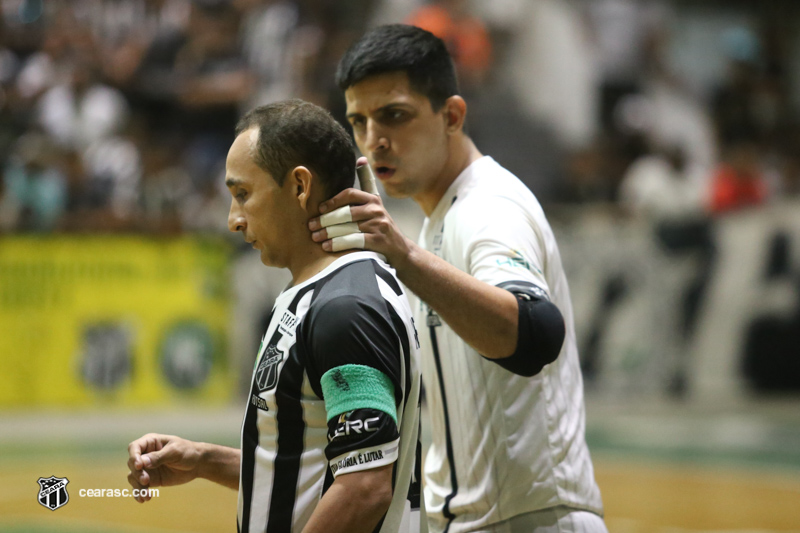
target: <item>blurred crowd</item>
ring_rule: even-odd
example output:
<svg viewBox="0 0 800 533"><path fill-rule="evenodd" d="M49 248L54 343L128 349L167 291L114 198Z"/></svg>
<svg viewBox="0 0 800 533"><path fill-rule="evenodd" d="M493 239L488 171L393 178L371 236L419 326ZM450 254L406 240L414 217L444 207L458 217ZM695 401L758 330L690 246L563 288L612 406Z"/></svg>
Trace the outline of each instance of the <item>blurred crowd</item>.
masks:
<svg viewBox="0 0 800 533"><path fill-rule="evenodd" d="M351 41L374 23L405 21L429 29L447 41L456 62L463 92L470 103L469 131L480 147L522 177L546 205L602 203L661 219L704 218L800 195L800 121L792 102L791 55L794 21L780 10L757 10L748 25L730 25L718 39L727 68L709 91L693 87L674 71L669 54L676 3L660 0L504 0L495 2L375 0L0 0L0 232L137 232L172 234L186 231L225 232L229 200L220 178L237 118L253 106L296 96L323 105L342 120L344 101L333 80L337 62Z"/></svg>
<svg viewBox="0 0 800 533"><path fill-rule="evenodd" d="M219 180L238 116L254 105L291 97L302 97L327 106L337 58L355 33L364 30L355 14L365 2L305 1L79 0L59 1L3 0L0 51L0 162L2 169L2 228L8 231L138 231L168 234L183 231L225 231L229 199Z"/></svg>

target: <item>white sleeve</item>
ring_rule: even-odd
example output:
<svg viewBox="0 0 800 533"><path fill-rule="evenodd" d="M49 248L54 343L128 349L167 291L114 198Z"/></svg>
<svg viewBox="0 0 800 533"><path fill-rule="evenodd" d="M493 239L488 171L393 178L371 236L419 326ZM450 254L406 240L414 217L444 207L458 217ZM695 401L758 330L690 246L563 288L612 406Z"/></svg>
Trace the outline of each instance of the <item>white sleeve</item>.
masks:
<svg viewBox="0 0 800 533"><path fill-rule="evenodd" d="M544 237L532 213L527 212L520 204L505 198L496 198L481 204L480 210L469 210L476 216L471 216L465 228L463 247L468 272L477 279L495 286L510 282L524 282L535 286L540 297L550 300L550 290L544 273L546 266L546 245Z"/></svg>

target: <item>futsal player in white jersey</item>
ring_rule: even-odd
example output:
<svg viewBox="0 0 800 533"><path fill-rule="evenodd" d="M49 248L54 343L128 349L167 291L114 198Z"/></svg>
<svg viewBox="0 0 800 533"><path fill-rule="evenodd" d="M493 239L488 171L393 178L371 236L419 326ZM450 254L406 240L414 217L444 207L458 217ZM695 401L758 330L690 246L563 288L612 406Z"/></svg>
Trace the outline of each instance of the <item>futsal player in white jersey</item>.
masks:
<svg viewBox="0 0 800 533"><path fill-rule="evenodd" d="M569 291L553 233L534 195L514 176L489 157L482 155L463 130L467 104L458 94L453 64L442 41L421 29L399 24L375 28L352 45L339 64L336 81L345 94L348 118L360 151L365 155L389 195L412 198L427 216L417 245L402 235L377 198L350 188L320 206L324 215L308 222L314 239L330 252L358 245L385 254L401 281L422 299L415 315L422 341L422 369L430 409L433 441L424 466L425 500L431 532L605 532L602 504L585 438L583 391ZM358 234L328 233L327 227L346 221Z"/></svg>
<svg viewBox="0 0 800 533"><path fill-rule="evenodd" d="M319 214L318 203L351 186L355 177L355 154L349 135L325 110L306 102L292 100L256 108L241 119L226 164L226 184L232 195L228 226L260 251L263 264L289 268L293 282L277 299L256 359L242 427L240 449L187 441L171 435L146 435L129 445L129 482L136 488L176 485L201 476L239 491L237 527L240 532L296 533L328 532L419 532L419 477L414 474L418 451L419 399L418 341L406 295L385 260L374 252L325 253L311 239L305 228L309 217Z"/></svg>

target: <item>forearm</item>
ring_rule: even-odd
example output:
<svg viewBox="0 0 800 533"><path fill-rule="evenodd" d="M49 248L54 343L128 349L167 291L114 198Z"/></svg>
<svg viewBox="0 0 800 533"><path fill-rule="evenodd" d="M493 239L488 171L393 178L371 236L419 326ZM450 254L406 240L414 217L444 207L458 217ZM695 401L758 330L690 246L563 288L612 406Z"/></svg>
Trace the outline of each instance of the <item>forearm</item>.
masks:
<svg viewBox="0 0 800 533"><path fill-rule="evenodd" d="M413 292L428 305L466 342L482 355L492 359L507 357L515 351L517 343L519 310L516 297L507 291L478 280L408 240L408 252L405 257L392 260L392 266L396 269L399 279Z"/></svg>
<svg viewBox="0 0 800 533"><path fill-rule="evenodd" d="M392 497L391 480L392 464L372 470L340 475L326 492L315 509L309 521L303 530L303 533L371 533L390 506Z"/></svg>
<svg viewBox="0 0 800 533"><path fill-rule="evenodd" d="M238 491L239 483L241 452L239 449L207 443L196 443L201 454L197 469L197 477L209 480Z"/></svg>

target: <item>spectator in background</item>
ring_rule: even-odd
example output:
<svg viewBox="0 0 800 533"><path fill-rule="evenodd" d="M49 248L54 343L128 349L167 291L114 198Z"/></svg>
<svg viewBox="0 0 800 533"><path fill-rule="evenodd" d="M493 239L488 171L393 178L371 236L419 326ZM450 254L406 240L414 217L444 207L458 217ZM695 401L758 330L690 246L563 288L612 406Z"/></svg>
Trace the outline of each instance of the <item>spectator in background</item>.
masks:
<svg viewBox="0 0 800 533"><path fill-rule="evenodd" d="M224 171L224 169L217 174L216 179L207 179L199 181L195 186L193 193L181 203L181 223L183 231L211 234L219 234L228 237L225 215L230 207L230 200L223 194L228 191L220 187L220 177Z"/></svg>
<svg viewBox="0 0 800 533"><path fill-rule="evenodd" d="M181 104L187 108L187 117L204 132L229 132L238 117L238 104L251 94L253 79L242 56L238 40L239 14L229 3L212 4L194 4L189 33L187 41L178 53L174 67L179 75L178 97Z"/></svg>
<svg viewBox="0 0 800 533"><path fill-rule="evenodd" d="M686 355L692 352L689 348L715 264L716 252L710 221L706 211L706 182L705 169L696 165L691 165L681 145L655 145L651 151L634 162L628 170L620 187L620 201L631 213L647 220L654 231L655 240L665 254L662 260L677 259L677 268L688 259L694 261L694 274L688 281L665 276L660 278L661 284L669 289L670 294L680 294L680 298L669 305L668 317L673 315L681 335L669 341L675 344L674 357L665 363L671 368L666 391L679 398L689 391L691 362Z"/></svg>
<svg viewBox="0 0 800 533"><path fill-rule="evenodd" d="M607 137L601 136L592 143L586 147L575 151L567 158L564 185L560 193L558 200L565 203L574 203L579 204L600 202L607 203L615 200L616 194L613 175L615 166L612 160L616 158L613 154L614 149Z"/></svg>
<svg viewBox="0 0 800 533"><path fill-rule="evenodd" d="M657 147L650 153L636 160L627 171L620 186L620 203L632 212L644 215L657 220L668 220L677 221L702 215L704 206L704 176L691 176L692 169L688 166L686 156L680 147L674 146Z"/></svg>
<svg viewBox="0 0 800 533"><path fill-rule="evenodd" d="M67 189L66 178L59 168L58 150L46 136L40 133L30 133L20 138L3 172L3 186L5 193L2 203L4 223L8 227L21 231L50 231L54 229L65 208L67 199Z"/></svg>
<svg viewBox="0 0 800 533"><path fill-rule="evenodd" d="M483 22L470 12L467 0L436 0L420 8L409 17L407 23L429 31L445 42L456 66L462 93L470 93L485 83L492 61L492 44L489 33Z"/></svg>
<svg viewBox="0 0 800 533"><path fill-rule="evenodd" d="M794 124L790 129L790 133L785 136L780 148L781 156L779 160L780 170L780 180L776 188L776 197L787 200L800 200L800 125Z"/></svg>
<svg viewBox="0 0 800 533"><path fill-rule="evenodd" d="M589 148L598 133L598 79L594 48L583 12L583 4L577 1L541 0L534 2L521 0L512 26L506 25L514 36L510 41L511 48L502 59L507 63L497 69L510 82L520 103L517 107L529 117L551 128L562 147L569 151L584 151Z"/></svg>
<svg viewBox="0 0 800 533"><path fill-rule="evenodd" d="M156 135L149 135L145 138L140 138L142 161L142 182L139 206L142 215L141 226L145 231L161 234L174 234L182 231L181 207L194 192L190 176L180 164L179 158L180 150L180 140Z"/></svg>
<svg viewBox="0 0 800 533"><path fill-rule="evenodd" d="M191 157L201 151L211 155L215 165L224 161L228 146L232 141L234 127L239 117L239 104L250 97L254 86L254 79L242 55L239 43L239 13L228 3L194 4L193 5L188 37L175 58L174 68L177 76L176 93L178 102L182 108L181 127L189 137L187 149Z"/></svg>
<svg viewBox="0 0 800 533"><path fill-rule="evenodd" d="M785 164L784 171L782 175L783 179L781 185L781 194L784 199L791 199L800 200L800 156L797 154L792 154Z"/></svg>
<svg viewBox="0 0 800 533"><path fill-rule="evenodd" d="M71 82L73 58L77 55L90 56L96 49L91 43L91 36L75 19L74 14L61 3L41 34L41 41L36 49L24 59L16 83L16 88L19 98L19 105L25 109L33 108L40 99L42 95L57 85Z"/></svg>
<svg viewBox="0 0 800 533"><path fill-rule="evenodd" d="M300 52L299 47L308 44L306 39L298 40L298 30L300 26L300 7L297 2L290 0L234 0L234 6L240 11L242 20L241 33L244 57L255 78L255 85L252 95L243 107L248 109L261 105L285 99L291 96L294 81L292 68ZM317 36L315 49L321 45Z"/></svg>
<svg viewBox="0 0 800 533"><path fill-rule="evenodd" d="M728 61L727 77L715 91L712 100L712 108L720 142L726 146L744 137L753 137L758 143L775 142L776 133L785 117L789 115L785 76L786 68L774 41L767 55L760 37L748 27L732 27L723 34L722 45Z"/></svg>
<svg viewBox="0 0 800 533"><path fill-rule="evenodd" d="M108 231L127 231L135 228L138 211L137 206L141 180L141 157L137 146L126 136L119 135L106 138L93 143L82 153L74 153L81 162L72 161L73 180L71 180L69 210L65 228L70 230L99 232Z"/></svg>
<svg viewBox="0 0 800 533"><path fill-rule="evenodd" d="M92 62L90 57L71 57L67 78L63 83L58 83L43 94L37 105L38 122L47 134L51 136L62 147L83 150L89 147L92 143L108 138L121 130L128 118L128 106L126 100L120 91L107 85L101 81L98 66Z"/></svg>
<svg viewBox="0 0 800 533"><path fill-rule="evenodd" d="M16 79L16 90L21 104L33 105L43 93L59 81L58 69L69 53L66 39L62 32L53 27L44 37L40 49L29 55L22 63Z"/></svg>
<svg viewBox="0 0 800 533"><path fill-rule="evenodd" d="M599 70L600 84L600 122L605 129L614 128L613 119L618 101L627 95L641 92L644 79L653 68L658 68L660 59L658 53L670 12L667 3L662 0L584 0Z"/></svg>
<svg viewBox="0 0 800 533"><path fill-rule="evenodd" d="M91 28L100 50L104 74L118 86L128 87L134 79L149 47L159 36L181 34L188 24L192 0L104 0L99 2L95 1L93 6L86 11L87 23Z"/></svg>
<svg viewBox="0 0 800 533"><path fill-rule="evenodd" d="M14 117L17 106L14 85L20 62L18 56L11 50L5 46L5 35L0 34L0 168L4 166L12 145L18 136L17 127Z"/></svg>
<svg viewBox="0 0 800 533"><path fill-rule="evenodd" d="M752 140L742 140L731 144L724 160L715 171L712 178L709 209L715 215L764 204L767 198L768 190L761 167L761 154L758 144Z"/></svg>

